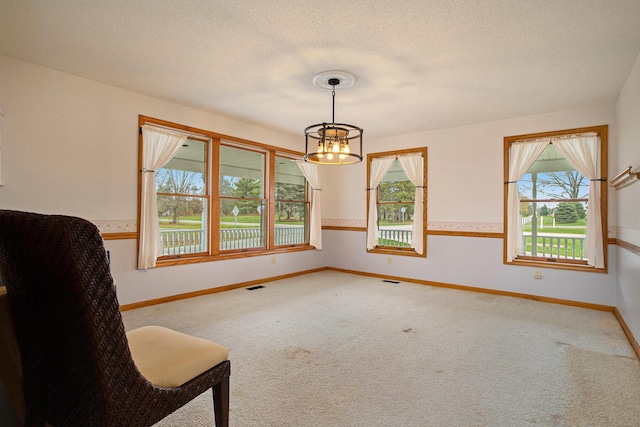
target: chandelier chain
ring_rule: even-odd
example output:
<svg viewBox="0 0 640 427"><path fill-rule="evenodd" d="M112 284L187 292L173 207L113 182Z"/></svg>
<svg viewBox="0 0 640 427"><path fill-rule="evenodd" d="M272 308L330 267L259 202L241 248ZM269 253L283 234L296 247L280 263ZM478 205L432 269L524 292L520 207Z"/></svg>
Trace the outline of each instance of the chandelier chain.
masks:
<svg viewBox="0 0 640 427"><path fill-rule="evenodd" d="M332 96L332 123L335 123L335 85L333 85Z"/></svg>

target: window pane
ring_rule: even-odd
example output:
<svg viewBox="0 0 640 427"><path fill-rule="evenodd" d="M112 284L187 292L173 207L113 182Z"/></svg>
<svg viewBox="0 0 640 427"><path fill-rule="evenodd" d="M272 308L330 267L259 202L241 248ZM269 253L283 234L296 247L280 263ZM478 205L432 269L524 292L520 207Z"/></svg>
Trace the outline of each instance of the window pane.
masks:
<svg viewBox="0 0 640 427"><path fill-rule="evenodd" d="M306 180L300 169L296 163L290 159L276 156L275 197L276 200L295 200L302 201L306 200Z"/></svg>
<svg viewBox="0 0 640 427"><path fill-rule="evenodd" d="M265 247L265 239L264 200L250 200L227 198L220 200L220 250L226 250L241 249L261 247Z"/></svg>
<svg viewBox="0 0 640 427"><path fill-rule="evenodd" d="M162 255L177 255L204 252L208 251L206 225L208 216L206 211L207 199L198 197L172 196L158 195L158 210L162 251Z"/></svg>
<svg viewBox="0 0 640 427"><path fill-rule="evenodd" d="M553 144L549 144L523 177L518 183L519 190L522 197L529 199L571 199L586 198L588 194L589 181L555 148Z"/></svg>
<svg viewBox="0 0 640 427"><path fill-rule="evenodd" d="M415 187L407 177L400 162L396 159L378 187L377 195L378 199L378 244L382 246L401 247L411 247L412 241L412 230L414 210Z"/></svg>
<svg viewBox="0 0 640 427"><path fill-rule="evenodd" d="M392 164L392 166L378 186L378 202L397 202L401 201L408 202L413 202L415 199L415 187L407 177L399 161L396 159Z"/></svg>
<svg viewBox="0 0 640 427"><path fill-rule="evenodd" d="M258 198L263 198L264 165L265 161L265 154L238 148L220 145L220 195L224 196Z"/></svg>
<svg viewBox="0 0 640 427"><path fill-rule="evenodd" d="M308 203L304 202L276 202L275 237L275 246L283 245L302 244L308 242Z"/></svg>
<svg viewBox="0 0 640 427"><path fill-rule="evenodd" d="M206 194L206 155L207 145L204 141L188 140L170 161L156 172L156 189L158 193L202 195Z"/></svg>
<svg viewBox="0 0 640 427"><path fill-rule="evenodd" d="M521 211L523 250L520 255L548 258L559 258L577 260L586 260L586 202L540 202L522 201L521 206ZM533 245L534 240L537 244Z"/></svg>
<svg viewBox="0 0 640 427"><path fill-rule="evenodd" d="M522 249L520 255L547 258L558 258L576 260L586 260L586 210L589 181L550 143L518 183L521 202L520 214L522 223ZM575 201L575 199L586 199L582 201Z"/></svg>
<svg viewBox="0 0 640 427"><path fill-rule="evenodd" d="M276 246L308 243L308 212L309 206L306 193L307 185L305 177L296 163L288 158L276 156L275 185L275 231L274 242Z"/></svg>
<svg viewBox="0 0 640 427"><path fill-rule="evenodd" d="M378 227L379 233L378 244L383 246L404 247L411 247L412 241L412 232L414 209L414 204L388 203L378 205Z"/></svg>

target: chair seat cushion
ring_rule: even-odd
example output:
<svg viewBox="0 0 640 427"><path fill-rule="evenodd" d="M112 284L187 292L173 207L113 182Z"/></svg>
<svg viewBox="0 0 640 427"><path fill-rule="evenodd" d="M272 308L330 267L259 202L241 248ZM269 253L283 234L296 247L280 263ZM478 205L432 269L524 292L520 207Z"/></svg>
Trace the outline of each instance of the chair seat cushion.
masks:
<svg viewBox="0 0 640 427"><path fill-rule="evenodd" d="M216 343L158 326L146 326L126 332L131 354L136 366L140 372L147 380L156 385L169 388L178 387L227 359L228 355L228 349Z"/></svg>

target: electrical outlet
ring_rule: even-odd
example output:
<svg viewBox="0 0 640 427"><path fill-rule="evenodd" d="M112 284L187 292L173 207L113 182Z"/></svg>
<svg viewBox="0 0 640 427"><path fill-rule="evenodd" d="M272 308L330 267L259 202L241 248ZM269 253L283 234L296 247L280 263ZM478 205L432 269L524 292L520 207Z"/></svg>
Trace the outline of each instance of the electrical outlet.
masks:
<svg viewBox="0 0 640 427"><path fill-rule="evenodd" d="M542 278L541 271L539 270L535 270L533 274L533 278L536 279L540 279Z"/></svg>
<svg viewBox="0 0 640 427"><path fill-rule="evenodd" d="M274 256L271 257L271 262L272 264L276 264L276 257Z"/></svg>
<svg viewBox="0 0 640 427"><path fill-rule="evenodd" d="M392 264L392 257L387 257L387 264Z"/></svg>

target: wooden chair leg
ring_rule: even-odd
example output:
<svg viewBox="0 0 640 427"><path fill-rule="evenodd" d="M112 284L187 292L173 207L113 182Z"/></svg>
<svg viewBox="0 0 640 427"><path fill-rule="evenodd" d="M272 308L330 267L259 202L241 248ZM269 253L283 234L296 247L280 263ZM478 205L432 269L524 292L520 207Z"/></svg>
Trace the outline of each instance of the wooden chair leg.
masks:
<svg viewBox="0 0 640 427"><path fill-rule="evenodd" d="M228 427L229 419L229 375L225 379L213 387L213 397L215 417L215 427Z"/></svg>

